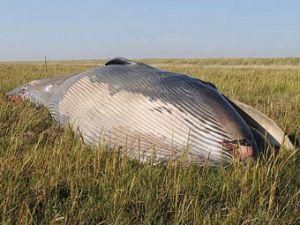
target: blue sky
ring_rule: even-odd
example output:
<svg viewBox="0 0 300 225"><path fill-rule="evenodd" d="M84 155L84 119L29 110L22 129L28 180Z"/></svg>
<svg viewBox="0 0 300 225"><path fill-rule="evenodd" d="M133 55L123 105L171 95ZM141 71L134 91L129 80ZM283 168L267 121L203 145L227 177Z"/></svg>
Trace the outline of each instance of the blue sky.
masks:
<svg viewBox="0 0 300 225"><path fill-rule="evenodd" d="M0 60L42 60L46 55L48 59L76 59L107 58L117 56L132 58L170 57L175 58L198 57L300 57L300 1L294 0L251 0L205 0L153 0L149 1L137 0L97 0L71 0L25 0L1 1L0 10Z"/></svg>

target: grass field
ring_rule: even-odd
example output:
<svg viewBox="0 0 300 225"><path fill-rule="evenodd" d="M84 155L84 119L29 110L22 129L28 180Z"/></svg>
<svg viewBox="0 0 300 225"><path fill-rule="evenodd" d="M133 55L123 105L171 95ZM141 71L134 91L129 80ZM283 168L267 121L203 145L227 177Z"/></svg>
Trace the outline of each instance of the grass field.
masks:
<svg viewBox="0 0 300 225"><path fill-rule="evenodd" d="M0 94L0 220L2 224L300 224L300 152L281 149L278 154L262 157L253 163L242 165L238 162L216 167L189 165L158 165L144 164L122 157L116 152L109 152L103 147L93 149L84 145L69 129L63 130L53 121L45 108L37 109L27 102L17 103L7 100L4 94ZM288 58L286 59L161 59L143 60L148 63L166 70L185 73L216 84L220 91L231 98L237 99L258 108L277 122L287 133L295 145L299 148L300 132L300 58ZM0 90L4 92L33 79L82 71L104 63L102 59L101 60L73 61L48 62L47 68L42 62L22 62L0 63Z"/></svg>

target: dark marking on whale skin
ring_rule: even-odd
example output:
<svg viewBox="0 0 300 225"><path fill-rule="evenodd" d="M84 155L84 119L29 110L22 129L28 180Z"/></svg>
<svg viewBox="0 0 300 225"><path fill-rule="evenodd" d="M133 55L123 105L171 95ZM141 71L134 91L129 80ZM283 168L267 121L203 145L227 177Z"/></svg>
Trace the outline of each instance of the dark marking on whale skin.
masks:
<svg viewBox="0 0 300 225"><path fill-rule="evenodd" d="M166 113L172 114L172 110L167 108L168 107L162 106L158 106L160 107L156 107L150 111L152 111L155 110L161 113L167 112Z"/></svg>
<svg viewBox="0 0 300 225"><path fill-rule="evenodd" d="M158 112L163 113L162 109L159 107L158 108L154 108L154 110L156 110Z"/></svg>
<svg viewBox="0 0 300 225"><path fill-rule="evenodd" d="M184 118L184 122L185 121L189 124L193 126L195 126L195 124L193 122L186 118Z"/></svg>

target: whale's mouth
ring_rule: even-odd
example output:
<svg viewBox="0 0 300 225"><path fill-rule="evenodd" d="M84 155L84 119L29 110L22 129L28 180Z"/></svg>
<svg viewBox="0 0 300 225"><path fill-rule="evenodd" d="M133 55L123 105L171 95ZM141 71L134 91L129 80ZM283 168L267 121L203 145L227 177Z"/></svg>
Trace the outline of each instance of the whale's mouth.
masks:
<svg viewBox="0 0 300 225"><path fill-rule="evenodd" d="M8 99L14 102L20 102L24 100L24 98L22 96L18 95L10 95L9 94Z"/></svg>
<svg viewBox="0 0 300 225"><path fill-rule="evenodd" d="M7 98L12 101L16 102L20 102L24 100L25 99L24 92L14 93L11 92L7 93Z"/></svg>
<svg viewBox="0 0 300 225"><path fill-rule="evenodd" d="M247 139L238 139L236 140L230 141L224 140L222 144L225 151L230 152L233 157L241 160L246 159L250 159L254 158L254 152L253 148L250 143Z"/></svg>

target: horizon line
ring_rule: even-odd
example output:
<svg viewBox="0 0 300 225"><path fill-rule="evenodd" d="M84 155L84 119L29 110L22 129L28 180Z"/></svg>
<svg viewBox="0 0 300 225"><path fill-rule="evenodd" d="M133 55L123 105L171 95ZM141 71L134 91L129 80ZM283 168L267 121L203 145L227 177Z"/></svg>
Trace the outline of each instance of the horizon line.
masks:
<svg viewBox="0 0 300 225"><path fill-rule="evenodd" d="M68 61L95 61L99 60L99 61L103 60L107 60L119 57L126 58L132 60L182 60L187 59L191 60L195 60L200 59L198 60L213 59L300 59L300 56L292 56L280 57L276 56L268 57L252 57L254 56L244 57L233 56L223 57L131 57L117 56L113 57L93 58L81 58L77 59L73 58L66 58L50 59L46 56L41 59L28 59L20 60L0 59L0 63L11 63L18 62L16 63L29 62L44 62L45 60L49 62Z"/></svg>

